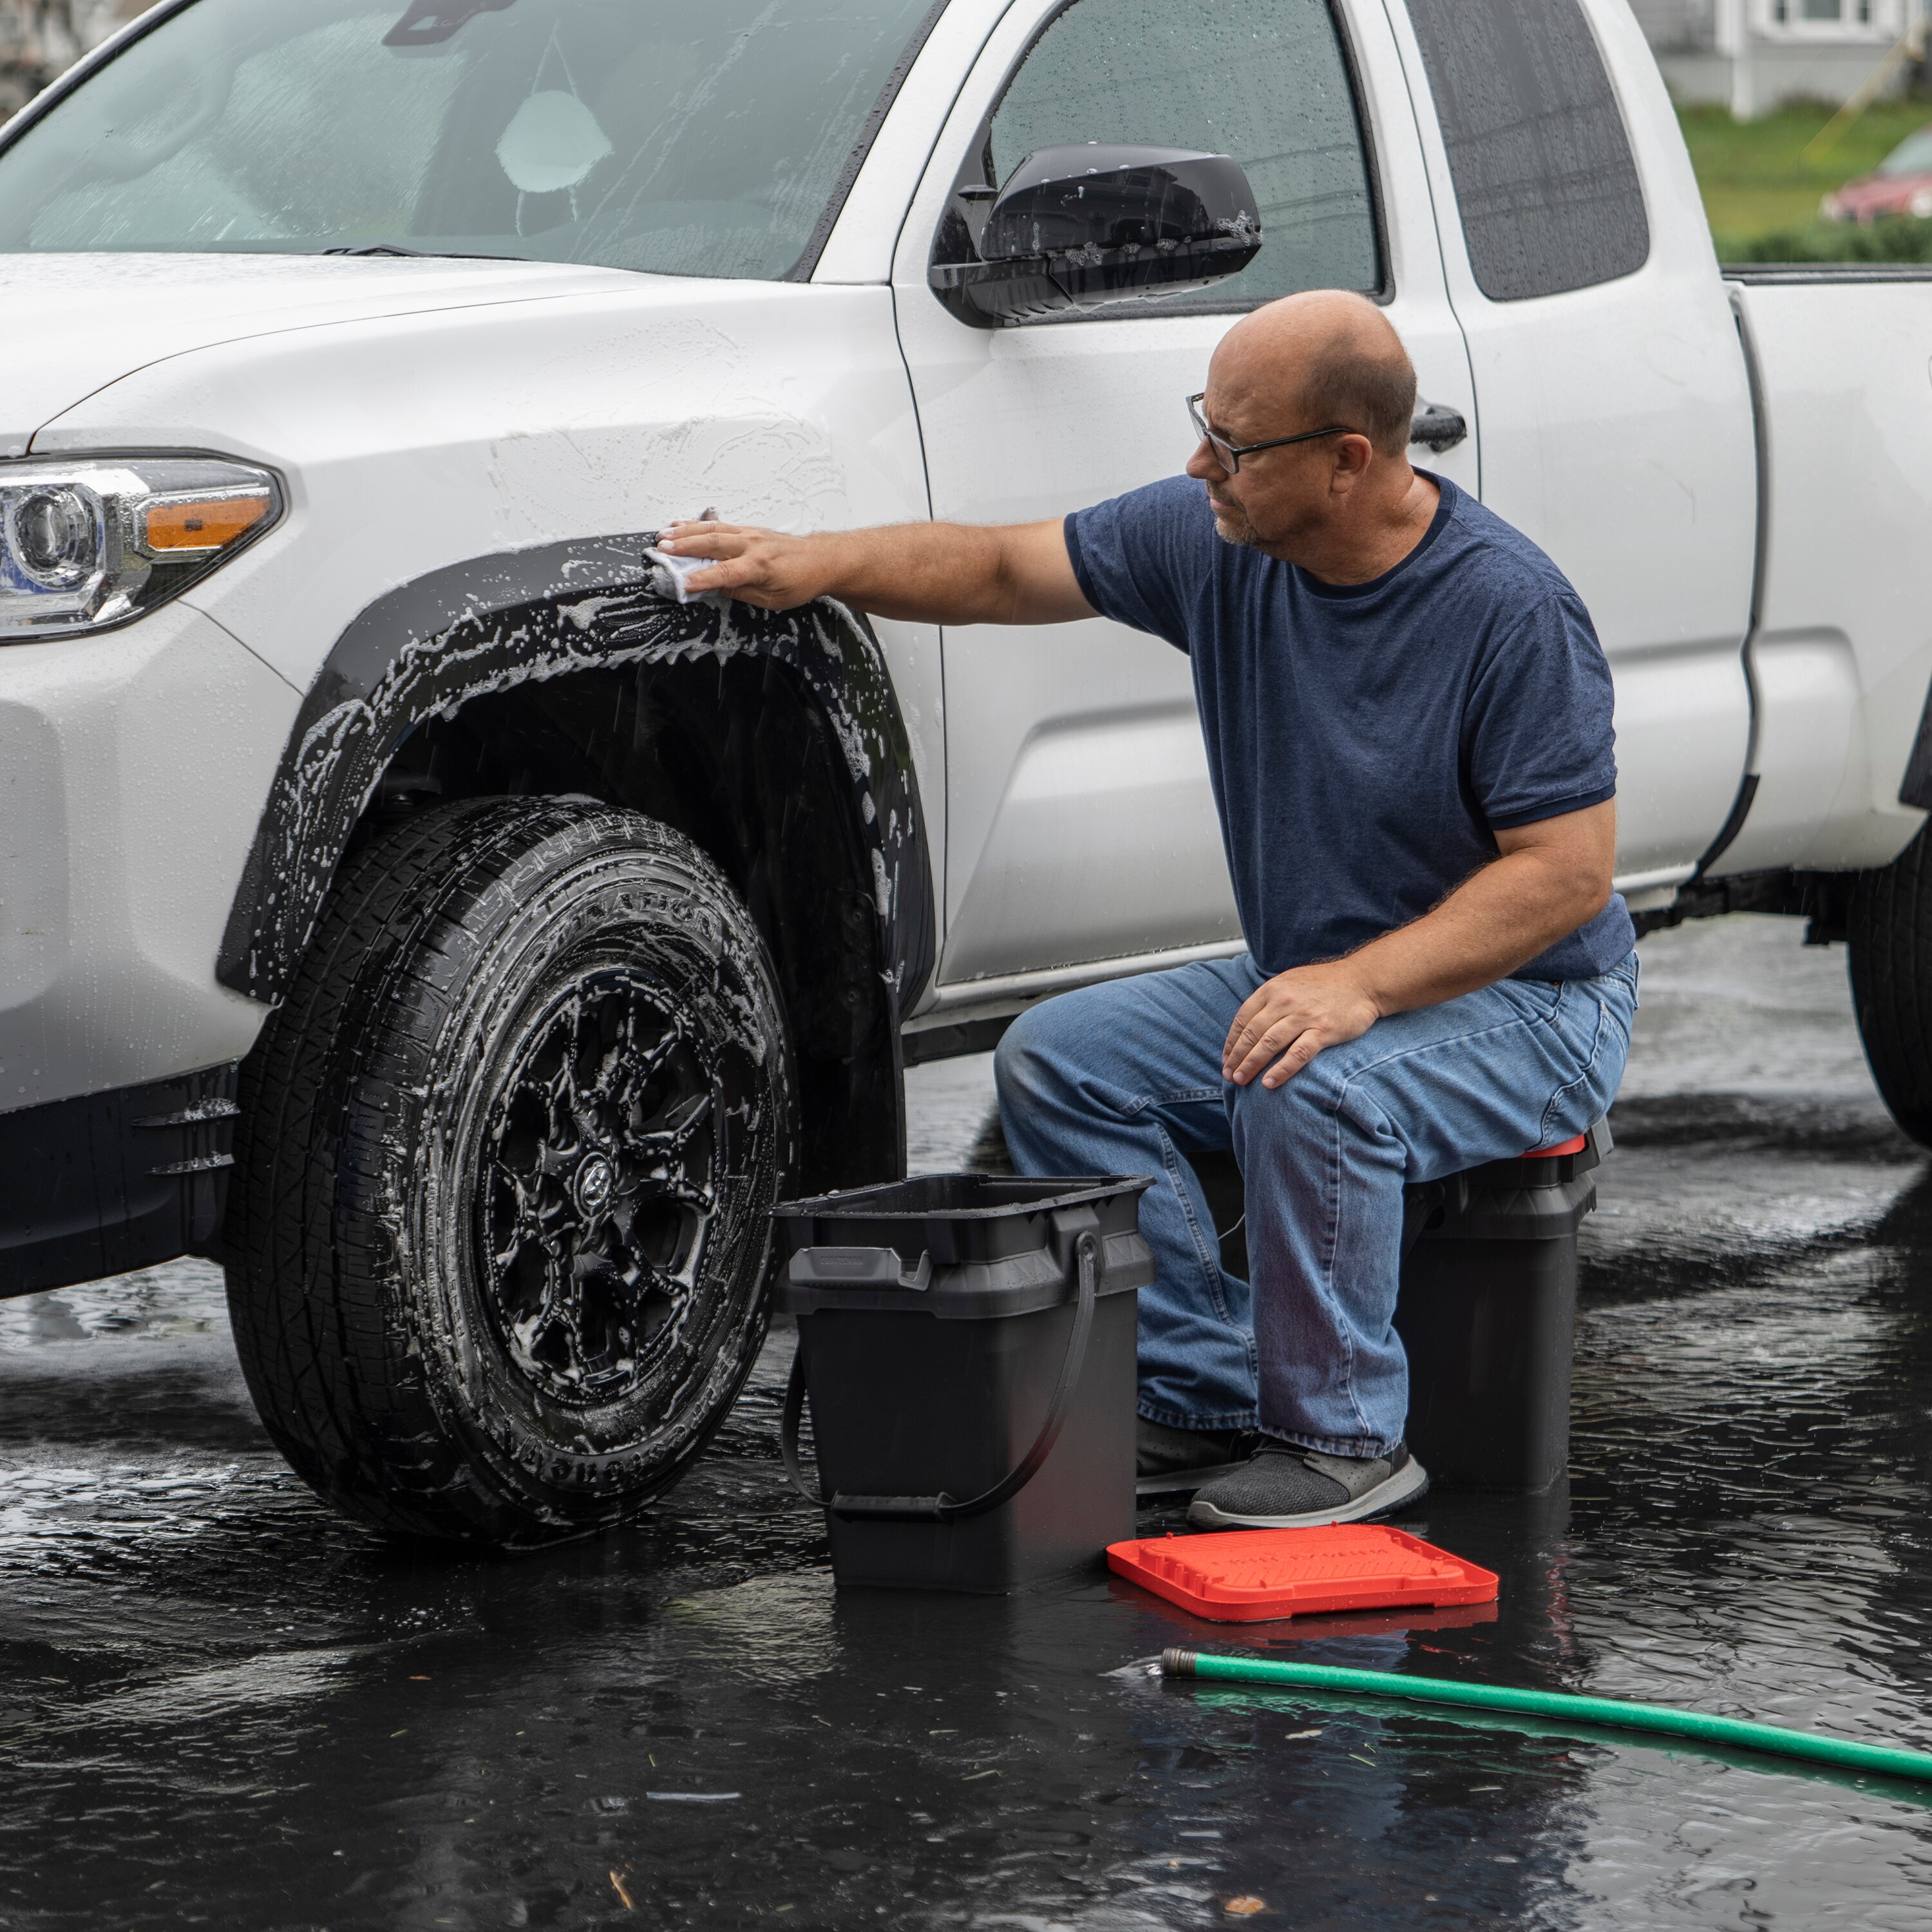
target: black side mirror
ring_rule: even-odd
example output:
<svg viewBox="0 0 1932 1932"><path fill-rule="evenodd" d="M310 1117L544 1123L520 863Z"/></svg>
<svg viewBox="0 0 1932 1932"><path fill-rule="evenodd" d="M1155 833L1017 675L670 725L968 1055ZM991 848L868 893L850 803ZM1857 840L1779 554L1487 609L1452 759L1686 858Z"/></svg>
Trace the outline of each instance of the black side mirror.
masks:
<svg viewBox="0 0 1932 1932"><path fill-rule="evenodd" d="M940 300L961 320L980 327L1208 287L1244 268L1260 250L1262 238L1256 197L1241 167L1229 157L1167 148L1096 144L1049 147L1025 157L997 196L984 187L960 189L941 233L940 253L958 258L933 262L928 280Z"/></svg>
<svg viewBox="0 0 1932 1932"><path fill-rule="evenodd" d="M1420 446L1437 454L1459 446L1467 436L1467 424L1461 412L1444 405L1420 404L1412 418L1410 446Z"/></svg>

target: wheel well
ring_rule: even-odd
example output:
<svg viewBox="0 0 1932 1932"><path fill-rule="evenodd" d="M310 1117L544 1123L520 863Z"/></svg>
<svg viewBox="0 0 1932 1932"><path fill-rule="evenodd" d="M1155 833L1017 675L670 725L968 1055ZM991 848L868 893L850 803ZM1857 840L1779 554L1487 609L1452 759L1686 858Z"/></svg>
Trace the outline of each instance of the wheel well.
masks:
<svg viewBox="0 0 1932 1932"><path fill-rule="evenodd" d="M418 725L395 749L351 842L425 800L488 795L583 795L627 806L685 833L718 866L745 899L774 957L796 1054L801 1136L794 1192L804 1194L898 1176L904 1171L904 1136L896 1011L890 996L868 859L854 821L850 783L827 717L796 671L774 657L746 655L596 668L475 696Z"/></svg>

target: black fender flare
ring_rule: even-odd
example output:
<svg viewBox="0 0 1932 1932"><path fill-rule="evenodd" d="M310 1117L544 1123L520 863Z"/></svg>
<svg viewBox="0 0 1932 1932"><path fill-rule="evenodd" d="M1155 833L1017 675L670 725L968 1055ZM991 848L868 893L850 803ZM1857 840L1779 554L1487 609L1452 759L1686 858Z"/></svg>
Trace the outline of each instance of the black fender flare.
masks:
<svg viewBox="0 0 1932 1932"><path fill-rule="evenodd" d="M400 745L422 722L517 684L633 664L748 656L775 659L794 672L826 718L850 782L852 822L871 863L880 956L896 1026L929 980L936 956L935 905L929 851L908 739L885 658L865 618L828 599L787 613L670 602L652 589L645 551L655 532L584 539L479 557L435 572L384 594L351 621L317 674L290 732L232 904L218 958L217 978L230 988L272 1006L289 986L352 833Z"/></svg>

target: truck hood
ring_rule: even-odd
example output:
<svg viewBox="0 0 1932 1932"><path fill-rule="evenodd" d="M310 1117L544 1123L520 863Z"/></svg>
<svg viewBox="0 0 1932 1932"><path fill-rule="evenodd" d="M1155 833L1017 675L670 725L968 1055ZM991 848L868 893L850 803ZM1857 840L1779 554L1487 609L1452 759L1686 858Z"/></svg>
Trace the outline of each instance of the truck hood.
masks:
<svg viewBox="0 0 1932 1932"><path fill-rule="evenodd" d="M619 270L549 263L417 258L235 254L127 254L0 255L0 458L25 454L38 428L98 390L140 368L184 352L263 334L391 316L635 288L640 278Z"/></svg>

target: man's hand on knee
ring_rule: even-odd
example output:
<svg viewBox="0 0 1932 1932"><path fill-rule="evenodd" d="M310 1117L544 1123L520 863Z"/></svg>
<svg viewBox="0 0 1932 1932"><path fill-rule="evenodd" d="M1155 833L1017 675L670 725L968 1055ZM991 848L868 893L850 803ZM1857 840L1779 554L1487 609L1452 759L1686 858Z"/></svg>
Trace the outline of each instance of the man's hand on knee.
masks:
<svg viewBox="0 0 1932 1932"><path fill-rule="evenodd" d="M1234 1018L1223 1048L1223 1077L1243 1086L1260 1077L1264 1088L1276 1089L1308 1064L1323 1048L1359 1037L1382 1016L1378 1006L1347 961L1293 968L1268 980L1241 1006Z"/></svg>

